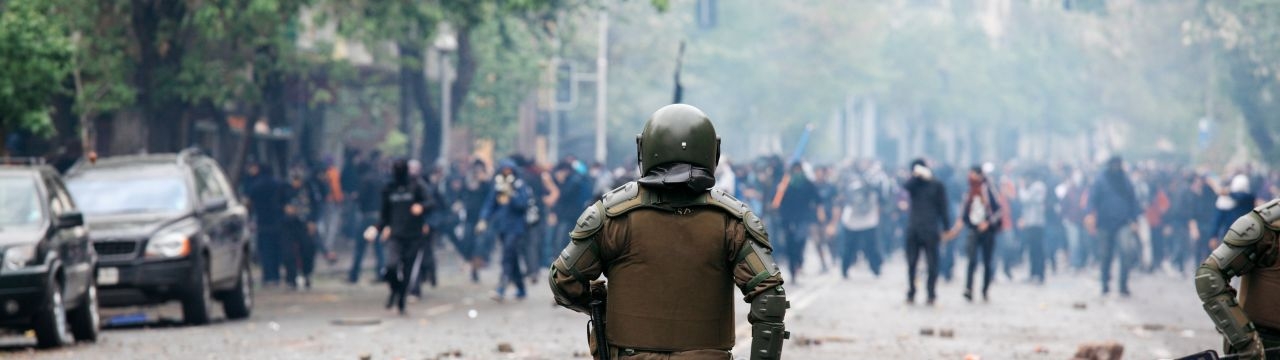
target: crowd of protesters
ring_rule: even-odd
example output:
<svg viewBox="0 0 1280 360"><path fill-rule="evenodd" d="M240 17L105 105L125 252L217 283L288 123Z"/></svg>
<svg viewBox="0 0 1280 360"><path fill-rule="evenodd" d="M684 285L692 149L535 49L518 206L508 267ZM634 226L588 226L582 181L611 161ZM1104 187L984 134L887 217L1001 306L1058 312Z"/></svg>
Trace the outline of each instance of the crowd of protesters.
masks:
<svg viewBox="0 0 1280 360"><path fill-rule="evenodd" d="M883 263L901 249L909 267L908 302L915 302L921 260L927 304L934 303L936 281L952 281L962 256L966 300L989 299L991 283L1004 280L1043 283L1054 273L1098 271L1104 295L1111 292L1113 267L1119 266L1114 288L1121 296L1129 296L1128 279L1132 271L1189 274L1208 254L1233 220L1261 202L1280 195L1280 172L1265 172L1247 165L1218 172L1151 161L1128 162L1118 157L1096 164L984 163L955 166L921 159L897 166L870 159L818 165L771 156L737 164L724 157L716 172L716 186L744 201L768 223L778 263L787 269L789 283L804 283L806 256L820 272L837 271L846 278L863 261L872 275L880 276ZM336 264L335 248L349 249L350 267L345 280L355 284L371 268L374 281L401 281L409 295L420 296L423 284L436 285L439 249L467 265L471 282L481 283L481 270L494 265L502 275L492 280L494 300L524 299L527 283L537 282L566 241L580 211L609 190L635 177L633 166L608 167L567 157L547 166L523 156L457 162L446 168L432 167L371 152L346 152L339 169L331 158L315 163L296 162L281 180L261 166L251 166L241 189L253 207L258 224L258 250L266 286L308 287L319 255ZM394 165L401 163L422 195L421 223L420 246L389 246L380 233L369 234L367 228L382 224L386 188L393 182ZM405 269L400 279L387 276L388 264Z"/></svg>

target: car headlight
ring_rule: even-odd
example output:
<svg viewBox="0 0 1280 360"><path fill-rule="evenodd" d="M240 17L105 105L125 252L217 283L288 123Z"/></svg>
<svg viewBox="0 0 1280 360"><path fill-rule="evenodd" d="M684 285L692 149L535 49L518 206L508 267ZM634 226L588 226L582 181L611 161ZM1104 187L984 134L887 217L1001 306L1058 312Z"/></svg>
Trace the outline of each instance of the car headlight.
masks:
<svg viewBox="0 0 1280 360"><path fill-rule="evenodd" d="M148 243L145 249L145 257L150 258L173 258L184 257L188 255L190 251L190 241L189 236L181 233L162 233L152 238Z"/></svg>
<svg viewBox="0 0 1280 360"><path fill-rule="evenodd" d="M37 248L35 244L30 244L28 245L21 245L10 247L4 251L3 262L4 269L19 269L27 266L36 260L36 250Z"/></svg>

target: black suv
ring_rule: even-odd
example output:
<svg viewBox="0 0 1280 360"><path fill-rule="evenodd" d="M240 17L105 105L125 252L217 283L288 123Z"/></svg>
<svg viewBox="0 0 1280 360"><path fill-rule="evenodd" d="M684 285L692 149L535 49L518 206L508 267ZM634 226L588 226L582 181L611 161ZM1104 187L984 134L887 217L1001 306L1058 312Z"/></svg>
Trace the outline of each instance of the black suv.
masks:
<svg viewBox="0 0 1280 360"><path fill-rule="evenodd" d="M20 331L34 327L38 345L42 347L55 347L71 343L73 339L85 341L96 341L99 330L98 302L94 276L96 258L82 216L57 173L48 166L38 165L38 161L18 161L3 158L0 163L0 261L0 326Z"/></svg>
<svg viewBox="0 0 1280 360"><path fill-rule="evenodd" d="M253 288L250 270L250 231L247 225L247 210L237 199L223 172L214 160L193 149L176 154L146 155L106 158L74 166L66 176L68 186L84 212L99 259L97 279L104 306L148 305L174 300L181 301L184 321L189 324L204 324L210 322L213 300L220 300L227 318L240 319L249 317L253 303Z"/></svg>

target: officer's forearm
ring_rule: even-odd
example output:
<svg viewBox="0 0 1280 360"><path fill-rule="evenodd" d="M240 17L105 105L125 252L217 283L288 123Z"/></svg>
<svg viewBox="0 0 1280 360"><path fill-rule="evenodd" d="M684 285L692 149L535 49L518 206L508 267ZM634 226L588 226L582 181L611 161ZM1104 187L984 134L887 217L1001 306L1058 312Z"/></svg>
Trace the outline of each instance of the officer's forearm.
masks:
<svg viewBox="0 0 1280 360"><path fill-rule="evenodd" d="M566 272L561 261L557 260L550 270L550 277L549 281L555 300L557 304L580 313L589 313L590 296L589 285L585 285Z"/></svg>
<svg viewBox="0 0 1280 360"><path fill-rule="evenodd" d="M785 329L784 321L785 313L789 305L785 293L781 287L773 287L753 299L751 303L751 310L748 316L748 320L752 325L752 342L750 359L755 360L767 360L780 359L784 340L789 338L789 334Z"/></svg>
<svg viewBox="0 0 1280 360"><path fill-rule="evenodd" d="M1211 258L1198 269L1195 280L1197 291L1203 303L1204 308L1218 330L1226 338L1227 342L1238 348L1248 344L1255 339L1256 331L1254 327L1235 298L1235 291L1229 286L1229 277L1224 274L1215 260Z"/></svg>

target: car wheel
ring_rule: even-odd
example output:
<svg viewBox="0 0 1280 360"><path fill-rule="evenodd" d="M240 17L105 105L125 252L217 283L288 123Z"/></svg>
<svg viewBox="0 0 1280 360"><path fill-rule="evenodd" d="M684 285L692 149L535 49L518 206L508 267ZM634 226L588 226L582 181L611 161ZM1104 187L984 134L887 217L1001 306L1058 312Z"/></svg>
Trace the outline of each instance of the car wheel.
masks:
<svg viewBox="0 0 1280 360"><path fill-rule="evenodd" d="M201 325L209 323L211 319L212 291L208 271L202 260L195 265L192 270L194 277L185 290L181 299L184 322L189 325Z"/></svg>
<svg viewBox="0 0 1280 360"><path fill-rule="evenodd" d="M43 307L35 318L35 329L38 346L44 348L59 347L73 342L72 336L68 330L67 312L63 297L62 285L57 281L48 281Z"/></svg>
<svg viewBox="0 0 1280 360"><path fill-rule="evenodd" d="M229 319L241 319L248 318L251 314L253 306L253 285L249 262L246 260L240 268L235 289L228 292L223 296L222 301L224 312Z"/></svg>
<svg viewBox="0 0 1280 360"><path fill-rule="evenodd" d="M98 308L97 285L91 283L88 287L81 303L79 307L69 313L70 323L70 327L75 339L78 341L96 342L98 338L100 329L100 318Z"/></svg>

